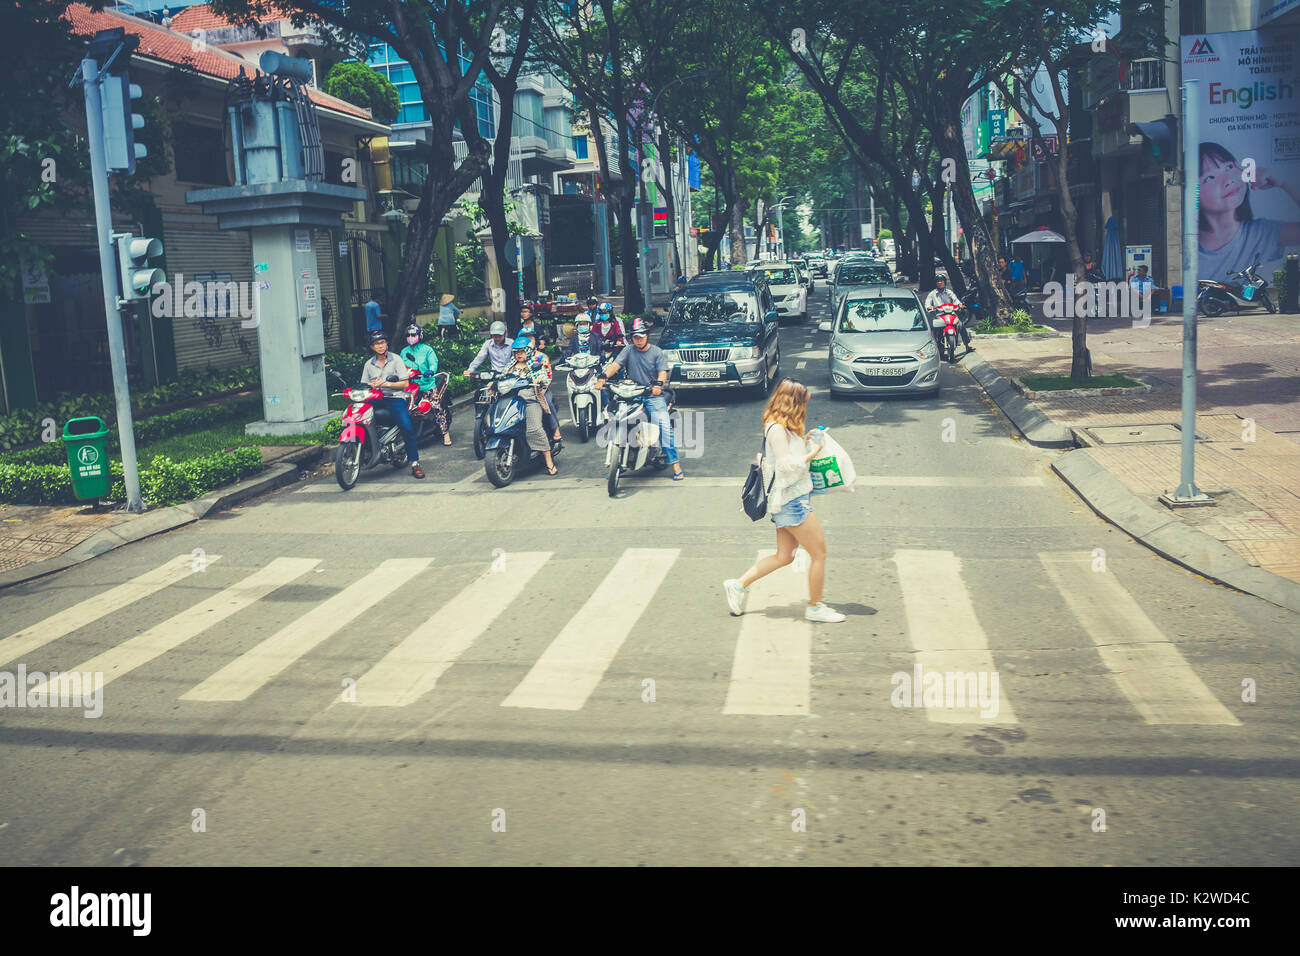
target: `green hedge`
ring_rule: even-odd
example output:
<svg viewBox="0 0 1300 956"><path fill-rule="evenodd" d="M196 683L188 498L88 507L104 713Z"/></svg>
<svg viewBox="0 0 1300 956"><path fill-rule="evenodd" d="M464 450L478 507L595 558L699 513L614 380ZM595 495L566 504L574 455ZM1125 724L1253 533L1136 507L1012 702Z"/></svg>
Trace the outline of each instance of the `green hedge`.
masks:
<svg viewBox="0 0 1300 956"><path fill-rule="evenodd" d="M41 439L43 420L53 419L59 429L71 418L96 415L112 425L116 420L115 400L113 394L85 395L62 393L55 400L30 408L14 410L0 419L0 451L28 445ZM260 380L257 366L245 366L220 371L198 372L194 370L185 370L177 380L151 389L132 393L132 411L145 410L170 403L211 397L256 386Z"/></svg>
<svg viewBox="0 0 1300 956"><path fill-rule="evenodd" d="M192 409L183 409L134 422L134 431L137 447L185 433L204 430L230 422L255 417L262 410L261 396L246 396L231 402ZM66 465L67 459L64 441L60 440L38 446L0 453L0 462ZM112 452L120 451L120 441L115 425L107 436L107 448Z"/></svg>
<svg viewBox="0 0 1300 956"><path fill-rule="evenodd" d="M179 463L160 455L139 470L142 496L150 505L164 505L192 499L261 471L265 467L258 447L242 447ZM67 466L3 463L0 467L0 501L23 504L73 504L78 502L73 493L71 476ZM119 461L109 461L113 480L108 499L121 501L126 497L122 467Z"/></svg>

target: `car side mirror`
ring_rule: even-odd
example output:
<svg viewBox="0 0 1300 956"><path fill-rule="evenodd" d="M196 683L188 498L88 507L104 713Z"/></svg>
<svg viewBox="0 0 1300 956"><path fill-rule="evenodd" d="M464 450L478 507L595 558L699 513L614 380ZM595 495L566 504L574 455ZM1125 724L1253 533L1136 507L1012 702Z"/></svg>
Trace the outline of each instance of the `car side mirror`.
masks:
<svg viewBox="0 0 1300 956"><path fill-rule="evenodd" d="M819 323L818 327L818 331L823 332L830 332L832 328L832 323L828 321L824 321Z"/></svg>
<svg viewBox="0 0 1300 956"><path fill-rule="evenodd" d="M779 314L777 310L771 310L764 315L764 323L776 323L779 319Z"/></svg>

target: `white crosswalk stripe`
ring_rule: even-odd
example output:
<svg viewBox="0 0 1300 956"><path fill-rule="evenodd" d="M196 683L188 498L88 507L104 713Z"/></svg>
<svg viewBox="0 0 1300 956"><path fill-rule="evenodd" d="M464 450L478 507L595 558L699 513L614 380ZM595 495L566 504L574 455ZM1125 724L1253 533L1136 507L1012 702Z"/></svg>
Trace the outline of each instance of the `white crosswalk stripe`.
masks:
<svg viewBox="0 0 1300 956"><path fill-rule="evenodd" d="M1204 724L1240 726L1241 722L1219 701L1113 574L1093 569L1094 558L1091 552L1071 553L1039 553L1038 558L1067 605L1097 647L1098 653L1120 688L1146 722L1154 724Z"/></svg>
<svg viewBox="0 0 1300 956"><path fill-rule="evenodd" d="M320 564L319 559L279 557L273 560L270 564L200 603L92 658L72 669L81 672L102 673L105 685L173 649L251 605Z"/></svg>
<svg viewBox="0 0 1300 956"><path fill-rule="evenodd" d="M74 631L155 593L220 559L220 555L206 554L200 563L196 556L184 553L162 565L93 597L80 602L0 641L0 665L17 660Z"/></svg>
<svg viewBox="0 0 1300 956"><path fill-rule="evenodd" d="M503 702L502 706L562 710L578 710L582 708L662 583L679 554L678 549L627 549L589 598L573 616L520 683Z"/></svg>
<svg viewBox="0 0 1300 956"><path fill-rule="evenodd" d="M360 706L393 707L409 705L433 689L441 676L524 590L533 577L551 556L550 552L512 552L506 556L504 573L487 570L445 604L365 674L356 684L356 704Z"/></svg>
<svg viewBox="0 0 1300 956"><path fill-rule="evenodd" d="M759 580L751 587L746 611L741 620L741 632L736 645L731 677L723 710L727 714L807 716L810 710L812 624L802 619L808 596L807 576L783 568ZM775 552L769 549L758 553L760 559Z"/></svg>
<svg viewBox="0 0 1300 956"><path fill-rule="evenodd" d="M1018 723L1014 713L998 678L985 633L975 614L956 555L947 551L901 550L893 555L898 571L910 640L916 651L913 674L904 673L910 693L904 706L923 706L929 720L944 723ZM895 684L895 697L901 701L902 683ZM986 691L988 707L980 705L981 690Z"/></svg>
<svg viewBox="0 0 1300 956"><path fill-rule="evenodd" d="M179 698L190 701L241 701L250 696L307 653L407 582L431 563L432 558L400 558L383 561L377 568L340 591L227 665Z"/></svg>

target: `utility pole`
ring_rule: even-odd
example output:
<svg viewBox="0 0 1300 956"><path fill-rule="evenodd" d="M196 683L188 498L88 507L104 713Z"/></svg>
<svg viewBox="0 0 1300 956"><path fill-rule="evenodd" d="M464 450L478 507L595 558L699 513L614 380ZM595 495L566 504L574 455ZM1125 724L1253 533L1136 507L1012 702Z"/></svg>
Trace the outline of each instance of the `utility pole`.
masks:
<svg viewBox="0 0 1300 956"><path fill-rule="evenodd" d="M162 278L160 271L143 268L147 256L160 254L163 248L157 239L118 237L119 253L115 254L108 175L111 164L113 171L134 172L136 159L147 155L144 145L134 143L133 129L143 128L143 118L130 112L130 100L142 96L140 88L129 83L126 66L139 40L137 36L126 37L123 28L97 32L80 64L79 75L83 86L97 238L109 351L128 511L138 513L144 510L139 480L120 306L134 299L148 299L155 281Z"/></svg>

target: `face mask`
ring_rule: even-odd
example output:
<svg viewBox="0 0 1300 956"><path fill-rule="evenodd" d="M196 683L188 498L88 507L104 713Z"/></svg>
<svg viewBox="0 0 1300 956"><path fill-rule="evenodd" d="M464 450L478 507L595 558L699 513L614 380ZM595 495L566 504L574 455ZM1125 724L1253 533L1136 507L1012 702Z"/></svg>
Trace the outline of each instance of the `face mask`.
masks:
<svg viewBox="0 0 1300 956"><path fill-rule="evenodd" d="M414 335L408 335L405 340L410 344L414 344L419 341L419 337Z"/></svg>

